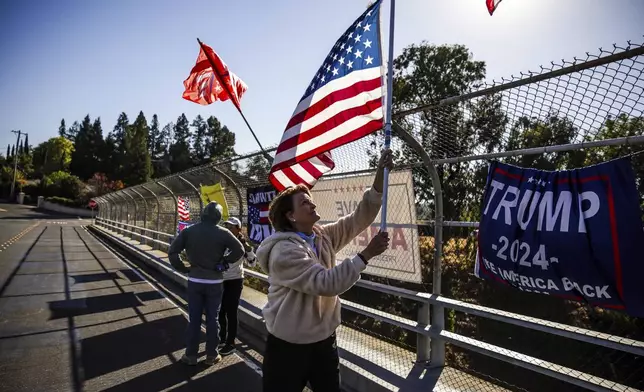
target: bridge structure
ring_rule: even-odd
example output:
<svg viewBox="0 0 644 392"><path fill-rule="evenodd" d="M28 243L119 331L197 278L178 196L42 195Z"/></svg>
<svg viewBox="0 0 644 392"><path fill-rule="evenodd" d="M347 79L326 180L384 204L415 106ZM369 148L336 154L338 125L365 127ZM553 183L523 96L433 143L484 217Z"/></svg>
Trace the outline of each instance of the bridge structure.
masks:
<svg viewBox="0 0 644 392"><path fill-rule="evenodd" d="M456 96L423 103L402 99L395 103L395 131L396 172L410 172L413 184L413 219L398 224L415 232L405 248L392 249L393 271L408 268L409 249L418 249L419 280L399 279L393 274L365 275L357 285L342 296L343 324L338 331L343 386L346 390L461 391L576 391L644 391L644 320L614 311L497 285L473 277L477 227L482 193L479 176L489 159L553 170L631 155L638 182L644 180L644 162L638 154L644 141L644 46L630 43L571 61L564 61ZM188 370L175 365L180 355L182 330L185 326L185 276L174 271L167 261L167 248L177 232L179 198L189 201L193 223L197 221L204 204L201 187L219 183L230 214L247 222L247 191L266 184L267 164L260 152L220 161L94 198L99 207L96 219L62 225L38 218L32 226L14 224L16 233L7 239L12 257L3 260L2 317L0 328L2 387L12 378L39 391L45 385L100 390L139 387L146 390L197 389L217 385L226 390L260 390L262 345L267 332L261 315L269 278L259 270L249 270L240 308L241 333L238 352L216 368ZM335 150L336 173L326 178L340 184L374 173L367 158L377 155L377 139L366 138ZM67 380L52 370L62 367L74 369ZM389 203L410 203L398 196ZM48 256L55 257L55 263L45 264ZM43 377L32 377L37 368Z"/></svg>

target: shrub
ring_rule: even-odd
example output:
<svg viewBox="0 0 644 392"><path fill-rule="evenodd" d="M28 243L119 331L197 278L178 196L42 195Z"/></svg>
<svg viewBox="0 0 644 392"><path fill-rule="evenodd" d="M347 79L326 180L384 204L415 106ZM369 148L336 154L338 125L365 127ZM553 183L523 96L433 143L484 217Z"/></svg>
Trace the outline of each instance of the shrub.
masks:
<svg viewBox="0 0 644 392"><path fill-rule="evenodd" d="M51 197L58 197L75 200L80 199L84 185L79 178L63 171L57 171L47 176L43 179L44 191L45 195Z"/></svg>
<svg viewBox="0 0 644 392"><path fill-rule="evenodd" d="M54 196L46 198L46 201L54 203L59 205L68 206L66 207L80 208L85 207L85 203L79 200L76 200L62 197Z"/></svg>

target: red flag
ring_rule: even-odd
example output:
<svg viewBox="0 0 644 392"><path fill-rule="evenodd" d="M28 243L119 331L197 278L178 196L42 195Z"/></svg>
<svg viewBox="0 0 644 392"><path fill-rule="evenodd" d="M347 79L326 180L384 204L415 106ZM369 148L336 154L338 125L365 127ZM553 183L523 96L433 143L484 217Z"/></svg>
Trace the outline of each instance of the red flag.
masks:
<svg viewBox="0 0 644 392"><path fill-rule="evenodd" d="M287 125L275 155L269 179L278 192L290 186L301 184L312 187L320 177L334 168L334 163L331 156L331 150L359 139L382 128L384 114L382 100L383 94L379 27L379 13L381 1L379 0L360 16L336 43L307 87L290 120Z"/></svg>
<svg viewBox="0 0 644 392"><path fill-rule="evenodd" d="M184 99L203 105L208 105L218 100L223 101L230 99L239 108L241 98L248 88L246 84L236 75L228 70L227 66L216 53L213 49L203 43L196 64L192 69L188 78L183 82L185 89L183 96ZM208 57L213 61L216 71L214 73ZM204 51L204 47L208 52L208 56ZM225 86L221 84L222 80Z"/></svg>
<svg viewBox="0 0 644 392"><path fill-rule="evenodd" d="M493 15L494 12L502 0L486 0L486 4L490 15Z"/></svg>

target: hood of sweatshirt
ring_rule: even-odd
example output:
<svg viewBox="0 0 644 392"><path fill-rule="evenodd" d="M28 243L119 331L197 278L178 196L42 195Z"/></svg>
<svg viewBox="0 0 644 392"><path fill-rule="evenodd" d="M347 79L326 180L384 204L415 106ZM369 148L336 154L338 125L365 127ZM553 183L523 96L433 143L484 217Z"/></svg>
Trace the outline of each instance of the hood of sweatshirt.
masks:
<svg viewBox="0 0 644 392"><path fill-rule="evenodd" d="M207 204L203 210L201 218L202 222L207 222L212 223L216 225L221 221L222 217L222 213L223 209L217 202L212 201Z"/></svg>

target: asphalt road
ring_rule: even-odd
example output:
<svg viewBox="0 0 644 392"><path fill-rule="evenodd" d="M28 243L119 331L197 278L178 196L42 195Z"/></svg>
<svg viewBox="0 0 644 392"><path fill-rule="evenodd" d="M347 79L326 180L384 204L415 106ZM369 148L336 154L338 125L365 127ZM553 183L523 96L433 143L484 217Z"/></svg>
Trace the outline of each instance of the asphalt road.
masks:
<svg viewBox="0 0 644 392"><path fill-rule="evenodd" d="M188 367L178 362L183 352L184 332L187 322L184 311L158 291L141 275L126 264L86 230L89 220L44 214L30 207L0 204L0 391L158 391L162 390L195 391L205 390L250 392L261 390L261 376L238 355L227 356L219 365L209 368L204 366Z"/></svg>

